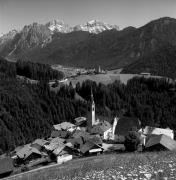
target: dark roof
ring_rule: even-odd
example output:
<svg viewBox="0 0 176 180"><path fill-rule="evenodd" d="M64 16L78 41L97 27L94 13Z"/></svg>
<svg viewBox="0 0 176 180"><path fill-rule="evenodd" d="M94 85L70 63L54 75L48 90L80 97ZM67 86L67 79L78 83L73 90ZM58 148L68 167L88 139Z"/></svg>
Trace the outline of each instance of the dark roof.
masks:
<svg viewBox="0 0 176 180"><path fill-rule="evenodd" d="M90 150L91 149L95 146L95 144L91 142L86 142L85 144L81 146L80 150L83 154Z"/></svg>
<svg viewBox="0 0 176 180"><path fill-rule="evenodd" d="M67 131L58 130L54 130L53 132L52 130L51 137L55 138L56 137L66 138L69 134L69 132Z"/></svg>
<svg viewBox="0 0 176 180"><path fill-rule="evenodd" d="M38 146L43 146L49 141L47 141L43 139L36 139L31 145L31 146L35 144L40 145Z"/></svg>
<svg viewBox="0 0 176 180"><path fill-rule="evenodd" d="M100 135L93 135L89 136L89 139L87 141L91 142L97 145L101 145L103 143L101 138Z"/></svg>
<svg viewBox="0 0 176 180"><path fill-rule="evenodd" d="M13 171L13 167L14 168L12 159L9 157L4 158L0 159L0 174L8 173Z"/></svg>
<svg viewBox="0 0 176 180"><path fill-rule="evenodd" d="M75 138L69 139L68 138L67 143L69 142L73 144L74 145L79 144L81 146L83 143L83 138L82 137L79 137Z"/></svg>
<svg viewBox="0 0 176 180"><path fill-rule="evenodd" d="M105 132L111 128L111 124L109 123L110 122L105 121L101 122L98 124L92 127L94 128L91 129L91 133L94 134L98 134L103 135L104 133Z"/></svg>
<svg viewBox="0 0 176 180"><path fill-rule="evenodd" d="M35 154L42 155L42 154L39 150L34 147L32 147L28 144L26 145L16 153L17 156L22 159L27 159L30 155L34 153Z"/></svg>
<svg viewBox="0 0 176 180"><path fill-rule="evenodd" d="M176 141L172 139L168 136L161 134L163 135L151 135L148 139L146 143L145 148L149 148L153 146L159 145L159 144L166 148L166 149L171 150L176 150Z"/></svg>
<svg viewBox="0 0 176 180"><path fill-rule="evenodd" d="M132 130L133 127L136 127L139 131L140 127L140 122L138 118L132 117L123 117L119 118L119 119L117 123L116 130L115 128L115 133L116 135L120 135L124 136L128 134L128 132Z"/></svg>
<svg viewBox="0 0 176 180"><path fill-rule="evenodd" d="M90 134L84 131L78 130L76 130L72 135L73 138L76 138L83 137L84 139L85 140L89 138Z"/></svg>

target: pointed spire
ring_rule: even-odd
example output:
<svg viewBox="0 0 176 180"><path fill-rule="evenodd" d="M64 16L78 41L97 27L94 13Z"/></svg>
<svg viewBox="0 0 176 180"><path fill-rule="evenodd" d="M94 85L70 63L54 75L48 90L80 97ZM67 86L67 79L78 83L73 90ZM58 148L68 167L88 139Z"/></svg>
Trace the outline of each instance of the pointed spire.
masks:
<svg viewBox="0 0 176 180"><path fill-rule="evenodd" d="M91 88L91 102L94 103L94 99L92 90L92 86Z"/></svg>

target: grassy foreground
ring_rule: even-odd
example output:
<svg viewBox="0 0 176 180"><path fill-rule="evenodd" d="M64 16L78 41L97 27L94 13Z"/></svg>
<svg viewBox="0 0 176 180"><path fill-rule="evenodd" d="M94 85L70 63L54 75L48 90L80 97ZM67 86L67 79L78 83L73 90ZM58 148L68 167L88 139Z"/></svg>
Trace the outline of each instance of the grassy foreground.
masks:
<svg viewBox="0 0 176 180"><path fill-rule="evenodd" d="M129 153L113 154L97 156L81 159L74 160L64 164L65 165L60 165L54 166L47 168L25 173L21 175L18 175L7 178L9 180L83 180L104 180L102 179L109 180L115 180L120 179L127 180L131 179L135 180L139 179L143 180L146 179L167 180L176 179L176 152L151 152L149 153Z"/></svg>

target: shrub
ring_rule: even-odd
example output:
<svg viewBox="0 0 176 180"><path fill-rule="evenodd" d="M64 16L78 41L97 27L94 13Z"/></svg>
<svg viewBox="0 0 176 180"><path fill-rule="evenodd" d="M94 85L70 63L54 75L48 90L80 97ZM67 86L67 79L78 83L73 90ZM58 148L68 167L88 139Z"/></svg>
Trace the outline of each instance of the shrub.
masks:
<svg viewBox="0 0 176 180"><path fill-rule="evenodd" d="M124 145L127 151L133 151L137 150L137 148L140 143L140 134L138 132L134 131L129 131L129 132L125 137Z"/></svg>

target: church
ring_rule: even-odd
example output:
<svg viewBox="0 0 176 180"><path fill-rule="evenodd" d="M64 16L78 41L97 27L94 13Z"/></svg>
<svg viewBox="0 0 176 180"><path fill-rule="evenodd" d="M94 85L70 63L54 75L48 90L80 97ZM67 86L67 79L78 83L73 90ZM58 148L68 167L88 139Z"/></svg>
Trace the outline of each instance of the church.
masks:
<svg viewBox="0 0 176 180"><path fill-rule="evenodd" d="M96 110L93 94L91 89L91 113L90 111L91 116L88 123L88 131L92 134L100 134L104 140L108 140L111 139L113 131L113 126L117 124L116 123L112 126L108 121L96 119Z"/></svg>

